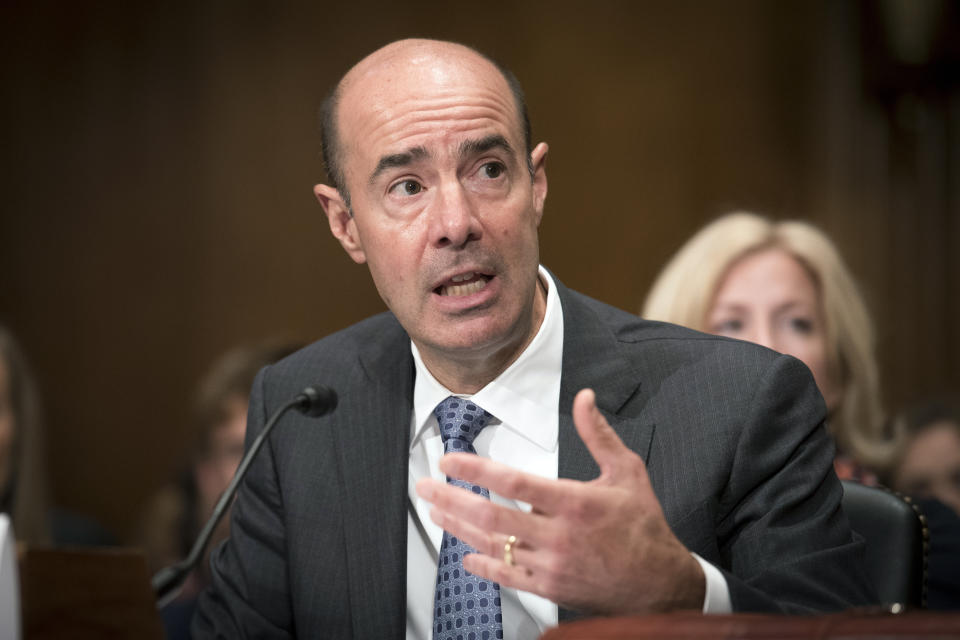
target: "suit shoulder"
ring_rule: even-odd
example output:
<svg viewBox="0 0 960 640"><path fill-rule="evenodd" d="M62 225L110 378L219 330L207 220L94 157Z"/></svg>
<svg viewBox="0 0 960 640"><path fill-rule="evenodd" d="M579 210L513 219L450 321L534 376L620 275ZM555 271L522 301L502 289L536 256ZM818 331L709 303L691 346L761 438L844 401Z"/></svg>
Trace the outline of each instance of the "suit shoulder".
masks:
<svg viewBox="0 0 960 640"><path fill-rule="evenodd" d="M781 355L761 345L705 333L670 323L645 319L636 315L576 292L570 290L571 297L587 306L612 333L618 342L637 345L637 347L670 352L679 351L690 354L714 354L722 358L727 358L732 354L737 354L739 359L754 359L767 364Z"/></svg>
<svg viewBox="0 0 960 640"><path fill-rule="evenodd" d="M264 370L265 385L269 387L281 387L287 394L297 391L305 385L314 383L340 386L363 377L363 360L371 361L386 354L396 354L409 353L409 338L392 313L384 312L328 335L290 355Z"/></svg>

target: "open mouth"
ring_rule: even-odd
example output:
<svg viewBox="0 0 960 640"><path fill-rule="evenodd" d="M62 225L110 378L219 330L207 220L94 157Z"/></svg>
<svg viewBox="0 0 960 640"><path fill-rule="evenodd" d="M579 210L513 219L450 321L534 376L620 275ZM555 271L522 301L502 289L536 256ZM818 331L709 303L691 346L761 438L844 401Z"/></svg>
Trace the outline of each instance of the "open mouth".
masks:
<svg viewBox="0 0 960 640"><path fill-rule="evenodd" d="M441 285L434 289L434 293L443 296L467 296L478 292L485 288L492 277L487 275L474 272L469 272L454 276Z"/></svg>

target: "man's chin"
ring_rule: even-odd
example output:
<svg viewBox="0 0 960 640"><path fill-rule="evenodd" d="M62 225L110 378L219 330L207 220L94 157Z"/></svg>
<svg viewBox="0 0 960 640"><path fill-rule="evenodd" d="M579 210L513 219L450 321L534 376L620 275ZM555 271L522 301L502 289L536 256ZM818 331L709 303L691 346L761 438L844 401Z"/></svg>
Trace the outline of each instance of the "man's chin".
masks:
<svg viewBox="0 0 960 640"><path fill-rule="evenodd" d="M426 332L430 339L422 341L416 341L421 351L425 348L432 352L435 357L449 358L453 361L476 358L489 358L516 343L519 350L525 342L521 332L514 327L505 327L491 318L481 316L461 318L452 322L448 321L444 323L443 331Z"/></svg>

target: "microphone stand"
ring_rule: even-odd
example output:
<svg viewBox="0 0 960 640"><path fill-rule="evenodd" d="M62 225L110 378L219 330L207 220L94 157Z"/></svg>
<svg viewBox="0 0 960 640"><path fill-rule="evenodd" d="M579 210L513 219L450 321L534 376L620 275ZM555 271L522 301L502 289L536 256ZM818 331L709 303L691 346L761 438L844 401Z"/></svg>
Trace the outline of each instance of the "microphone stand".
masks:
<svg viewBox="0 0 960 640"><path fill-rule="evenodd" d="M150 581L157 600L157 609L161 609L171 602L178 594L186 578L198 563L216 527L229 507L250 465L266 439L280 418L291 408L296 408L305 414L313 416L320 415L336 407L336 394L331 390L322 387L320 394L314 387L309 387L273 414L242 459L230 483L218 501L211 516L195 541L187 557L179 562L158 571Z"/></svg>

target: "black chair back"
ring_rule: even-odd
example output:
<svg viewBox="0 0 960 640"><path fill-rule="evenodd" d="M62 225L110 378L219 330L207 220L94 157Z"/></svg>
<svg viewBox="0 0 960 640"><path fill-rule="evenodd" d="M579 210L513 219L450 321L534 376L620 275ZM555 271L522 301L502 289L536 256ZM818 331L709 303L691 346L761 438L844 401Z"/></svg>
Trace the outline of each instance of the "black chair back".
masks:
<svg viewBox="0 0 960 640"><path fill-rule="evenodd" d="M871 487L850 481L842 481L844 493L842 504L853 530L866 540L865 558L867 573L872 580L882 603L886 604L899 603L922 608L926 607L926 577L929 536L925 520L916 505L908 498L881 487Z"/></svg>

